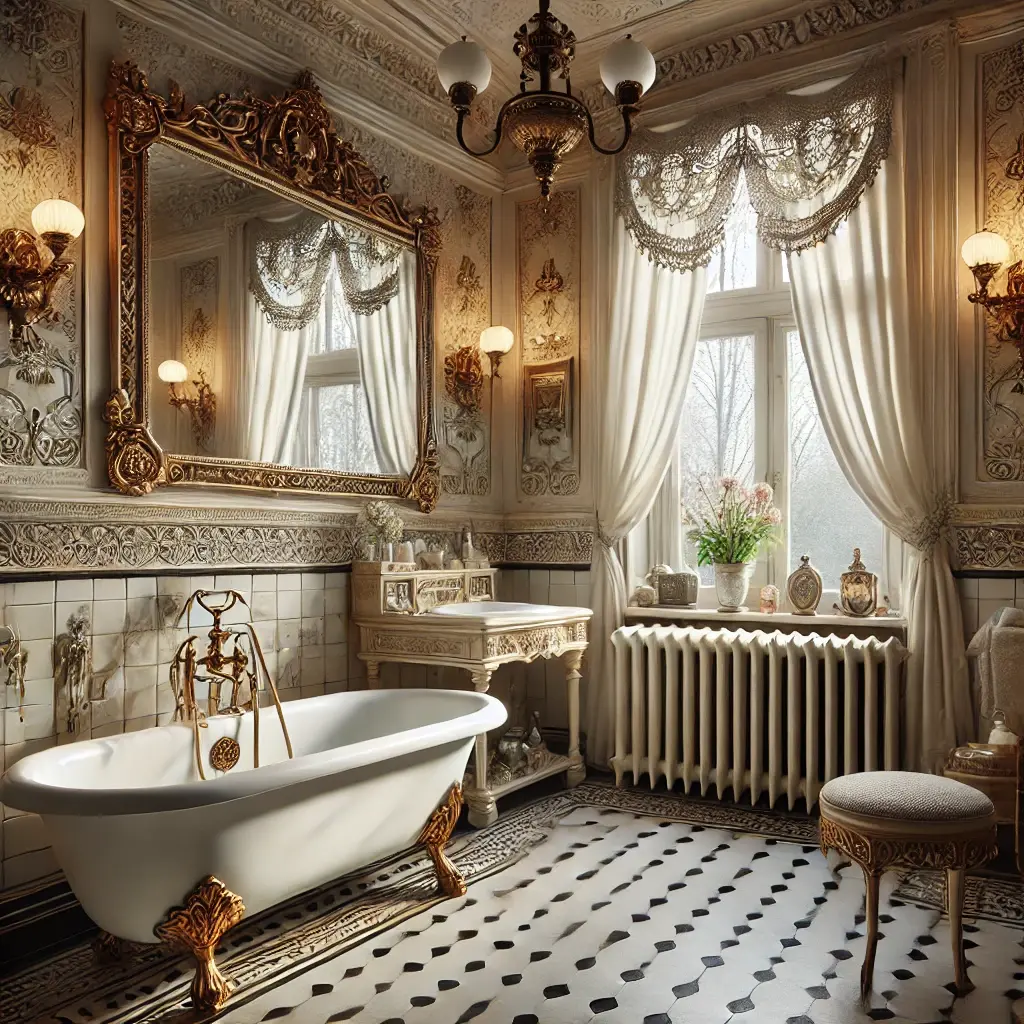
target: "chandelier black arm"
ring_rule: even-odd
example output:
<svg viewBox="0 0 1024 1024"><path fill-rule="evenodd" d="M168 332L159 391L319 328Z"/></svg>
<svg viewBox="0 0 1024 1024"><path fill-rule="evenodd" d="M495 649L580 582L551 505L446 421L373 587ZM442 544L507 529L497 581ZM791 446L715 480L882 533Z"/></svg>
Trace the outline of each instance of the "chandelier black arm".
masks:
<svg viewBox="0 0 1024 1024"><path fill-rule="evenodd" d="M458 143L463 150L475 157L487 156L496 150L502 139L505 110L504 105L499 113L495 131L495 139L491 146L481 151L472 150L467 144L464 138L463 130L465 118L468 112L467 110L458 110L457 115L456 133Z"/></svg>
<svg viewBox="0 0 1024 1024"><path fill-rule="evenodd" d="M604 148L596 142L594 121L589 110L585 107L588 129L588 134L591 145L596 152L605 155L616 155L622 152L630 140L632 132L632 117L635 110L627 106L620 106L624 127L624 133L621 141L616 148Z"/></svg>

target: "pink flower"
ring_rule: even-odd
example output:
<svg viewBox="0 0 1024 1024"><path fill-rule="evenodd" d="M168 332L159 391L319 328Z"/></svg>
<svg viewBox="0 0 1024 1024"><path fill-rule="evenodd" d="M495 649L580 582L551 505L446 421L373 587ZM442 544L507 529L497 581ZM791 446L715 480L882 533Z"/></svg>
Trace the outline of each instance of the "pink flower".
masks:
<svg viewBox="0 0 1024 1024"><path fill-rule="evenodd" d="M737 478L729 476L724 476L718 482L718 486L726 492L731 492L740 486L740 482Z"/></svg>
<svg viewBox="0 0 1024 1024"><path fill-rule="evenodd" d="M782 515L780 509L773 507L767 511L767 519L770 524L774 526L780 525L782 521Z"/></svg>
<svg viewBox="0 0 1024 1024"><path fill-rule="evenodd" d="M760 504L767 505L773 500L773 488L766 482L759 482L754 487L752 493L755 500Z"/></svg>

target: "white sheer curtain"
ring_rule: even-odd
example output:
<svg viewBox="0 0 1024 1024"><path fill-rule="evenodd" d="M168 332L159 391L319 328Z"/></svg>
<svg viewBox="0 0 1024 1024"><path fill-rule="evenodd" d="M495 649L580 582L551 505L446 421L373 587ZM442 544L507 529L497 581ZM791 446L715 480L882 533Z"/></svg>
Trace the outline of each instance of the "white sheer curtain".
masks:
<svg viewBox="0 0 1024 1024"><path fill-rule="evenodd" d="M381 472L388 474L409 474L414 467L417 453L416 330L416 254L410 250L404 250L398 260L398 285L396 293L370 315L355 315L355 329L362 383L365 390L374 445Z"/></svg>
<svg viewBox="0 0 1024 1024"><path fill-rule="evenodd" d="M614 689L611 633L622 624L627 598L625 578L615 547L649 511L676 450L677 429L697 341L705 290L705 268L681 272L654 265L634 244L621 216L615 216L611 234L611 267L607 336L596 345L596 401L602 413L597 424L597 506L598 530L592 564L592 617L588 683L584 695L588 761L606 767L614 746Z"/></svg>
<svg viewBox="0 0 1024 1024"><path fill-rule="evenodd" d="M897 131L891 153L846 223L845 229L813 248L788 256L794 307L814 392L826 434L846 477L877 517L906 543L902 608L909 621L909 658L904 718L904 761L911 768L937 771L950 748L969 737L972 719L960 607L949 564L945 533L954 482L935 461L925 440L921 395L915 387L914 359L929 359L927 332L911 324L908 307L902 144Z"/></svg>
<svg viewBox="0 0 1024 1024"><path fill-rule="evenodd" d="M315 318L296 330L283 330L271 322L256 297L250 292L246 299L248 366L246 377L248 384L247 406L248 416L244 457L249 460L291 465L299 425L307 358L320 326L319 318Z"/></svg>

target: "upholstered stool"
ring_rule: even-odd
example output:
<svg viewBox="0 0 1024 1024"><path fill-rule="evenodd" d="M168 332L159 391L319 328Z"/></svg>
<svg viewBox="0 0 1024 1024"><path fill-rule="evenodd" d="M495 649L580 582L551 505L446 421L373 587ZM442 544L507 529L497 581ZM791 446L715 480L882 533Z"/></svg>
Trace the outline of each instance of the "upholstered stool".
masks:
<svg viewBox="0 0 1024 1024"><path fill-rule="evenodd" d="M861 994L870 993L878 934L879 881L886 868L899 867L946 869L947 911L950 919L956 988L962 995L973 987L967 977L962 938L962 914L965 870L980 865L997 855L996 818L993 804L986 795L967 785L939 776L910 772L876 771L841 776L828 782L820 792L820 842L823 853L835 848L862 867L866 885L867 947L861 973Z"/></svg>

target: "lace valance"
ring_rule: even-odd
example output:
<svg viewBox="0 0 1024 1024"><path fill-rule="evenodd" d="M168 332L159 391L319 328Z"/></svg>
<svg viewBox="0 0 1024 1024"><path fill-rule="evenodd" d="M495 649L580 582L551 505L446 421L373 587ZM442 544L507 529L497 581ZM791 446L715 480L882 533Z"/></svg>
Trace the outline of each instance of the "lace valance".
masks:
<svg viewBox="0 0 1024 1024"><path fill-rule="evenodd" d="M704 115L669 133L639 131L619 166L615 203L638 248L659 265L684 272L707 264L723 238L725 221L734 198L740 174L744 173L751 203L757 214L758 234L767 245L789 253L811 247L833 232L859 201L889 151L892 130L893 72L889 66L870 66L831 89L806 95L781 94Z"/></svg>
<svg viewBox="0 0 1024 1024"><path fill-rule="evenodd" d="M323 299L325 279L334 261L347 303L357 315L372 315L395 296L399 286L399 262L404 250L401 245L336 221L330 221L316 214L307 214L280 221L249 221L249 286L271 323L280 330L297 330L307 325L318 315Z"/></svg>

